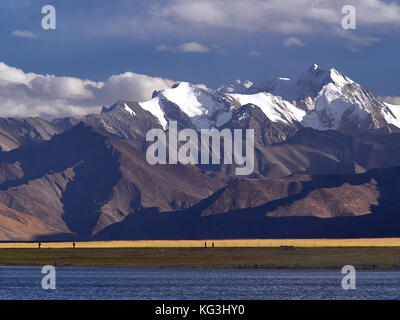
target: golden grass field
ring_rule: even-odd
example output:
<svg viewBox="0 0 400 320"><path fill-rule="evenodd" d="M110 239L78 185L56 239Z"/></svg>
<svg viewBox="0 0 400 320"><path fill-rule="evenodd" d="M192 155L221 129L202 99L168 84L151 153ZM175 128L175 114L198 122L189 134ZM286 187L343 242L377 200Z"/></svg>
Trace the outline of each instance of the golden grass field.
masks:
<svg viewBox="0 0 400 320"><path fill-rule="evenodd" d="M75 242L76 248L197 248L204 247L206 242L208 247L212 247L213 242L215 247L223 248L252 247L279 247L283 246L304 247L400 247L400 238L361 238L357 239L248 239L214 240L210 239L204 240L158 240L136 241L89 241ZM38 248L38 242L0 242L0 248ZM73 242L41 242L41 248L72 248Z"/></svg>
<svg viewBox="0 0 400 320"><path fill-rule="evenodd" d="M289 247L231 247L225 248L221 247L211 248L198 247L184 248L131 248L63 248L0 248L0 265L17 266L41 266L46 265L80 267L143 267L204 268L252 268L275 269L340 269L345 265L352 265L359 269L400 269L400 247Z"/></svg>

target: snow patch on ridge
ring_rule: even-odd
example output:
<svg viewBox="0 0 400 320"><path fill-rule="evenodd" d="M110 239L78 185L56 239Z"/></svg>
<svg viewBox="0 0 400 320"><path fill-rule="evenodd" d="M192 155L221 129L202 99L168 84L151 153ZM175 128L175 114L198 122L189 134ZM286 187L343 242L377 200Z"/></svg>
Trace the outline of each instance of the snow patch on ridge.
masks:
<svg viewBox="0 0 400 320"><path fill-rule="evenodd" d="M149 112L154 115L157 119L158 121L164 129L164 131L167 127L167 121L165 118L163 110L161 108L159 96L154 98L148 101L138 103L143 109Z"/></svg>
<svg viewBox="0 0 400 320"><path fill-rule="evenodd" d="M232 94L230 96L237 100L242 106L248 104L252 104L258 106L269 119L273 122L278 122L289 123L300 122L306 114L306 112L296 107L290 103L284 100L274 96L265 92L253 94L250 95Z"/></svg>
<svg viewBox="0 0 400 320"><path fill-rule="evenodd" d="M334 69L330 69L330 77L335 84L342 88L343 87L348 84L351 84L355 82L346 76L340 73L336 70Z"/></svg>
<svg viewBox="0 0 400 320"><path fill-rule="evenodd" d="M386 122L400 128L400 105L395 105L384 102L385 108L381 110L383 116Z"/></svg>
<svg viewBox="0 0 400 320"><path fill-rule="evenodd" d="M124 109L133 116L137 115L136 114L125 102L124 104Z"/></svg>

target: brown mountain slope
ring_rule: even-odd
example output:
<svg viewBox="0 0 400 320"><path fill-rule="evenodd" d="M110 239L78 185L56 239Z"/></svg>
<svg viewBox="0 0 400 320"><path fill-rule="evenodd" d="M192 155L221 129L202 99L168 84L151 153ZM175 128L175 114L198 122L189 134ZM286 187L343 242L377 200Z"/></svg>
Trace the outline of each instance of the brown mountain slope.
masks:
<svg viewBox="0 0 400 320"><path fill-rule="evenodd" d="M225 184L219 179L210 177L204 174L195 166L171 165L149 165L146 160L145 154L131 144L121 140L114 139L110 139L110 142L119 154L119 171L122 177L114 187L112 194L108 200L100 207L101 214L93 231L94 234L99 231L109 224L121 221L131 212L140 212L141 209L148 208L157 208L158 211L164 212L187 209L213 193Z"/></svg>
<svg viewBox="0 0 400 320"><path fill-rule="evenodd" d="M63 192L65 191L67 186L72 180L74 176L73 166L63 171L50 174L46 174L39 178L30 180L25 183L0 191L0 202L5 205L35 217L47 224L66 233L71 232L63 218L64 211L63 204L61 200Z"/></svg>
<svg viewBox="0 0 400 320"><path fill-rule="evenodd" d="M295 173L304 173L312 175L321 174L337 174L358 173L375 168L380 168L394 166L400 164L400 134L384 134L379 130L371 130L365 133L354 135L342 133L334 130L320 131L303 127L299 124L295 125L270 121L259 107L249 104L234 109L232 119L219 129L254 129L255 143L255 162L252 177L280 178ZM129 142L144 152L147 144L145 140L146 132L151 128L160 128L158 121L152 114L144 110L136 103L121 100L109 108L104 108L101 114L87 116L79 118L71 118L57 119L52 122L65 129L69 129L81 120L88 125L96 128L108 136L117 137ZM199 165L202 169L209 170L214 174L226 174L233 177L235 165ZM191 127L187 119L175 111L170 119L178 119L181 128ZM134 112L134 116L125 110L127 106ZM169 104L170 108L176 111L173 105Z"/></svg>
<svg viewBox="0 0 400 320"><path fill-rule="evenodd" d="M15 210L31 215L50 227L75 237L89 239L100 233L111 239L120 235L109 230L117 230L121 224L127 228L120 236L152 238L164 235L163 225L169 226L168 232L189 237L212 235L225 235L246 234L251 237L269 232L269 228L252 233L245 229L239 232L241 224L255 223L252 228L256 230L270 219L293 217L329 218L368 215L377 206L381 206L380 200L382 196L381 183L373 176L359 182L352 182L354 175L344 176L339 175L365 171L371 168L392 166L400 162L400 134L384 136L369 134L352 137L338 132L301 129L295 133L276 127L272 129L259 123L253 125L256 129L255 172L251 179L238 179L232 176L234 166L216 165L203 166L163 165L150 166L145 159L145 131L156 124L146 111L140 114L136 104L129 105L139 117L130 120L131 114L117 104L99 117L92 117L96 127L99 121L105 126L97 128L81 123L60 134L56 134L48 141L26 145L8 152L0 152L0 203ZM247 126L243 121L256 121L258 108L250 107L255 116L231 122L233 128ZM163 223L152 230L138 228L160 223L161 218ZM237 213L245 220L230 220ZM209 226L205 221L218 221ZM276 135L277 140L286 142L273 143ZM318 176L327 173L333 174L329 176Z"/></svg>
<svg viewBox="0 0 400 320"><path fill-rule="evenodd" d="M217 198L208 206L202 210L202 216L225 213L241 209L249 209L265 206L265 215L272 217L307 216L311 216L323 218L330 218L340 216L355 216L372 213L370 207L379 204L378 199L380 195L376 180L372 179L359 185L353 185L346 182L331 187L328 185L325 187L314 181L312 176L304 175L292 175L287 177L279 179L263 179L253 180L249 179L241 180L224 188ZM283 203L275 208L270 208L266 205L275 201L289 199L297 195L301 195L302 191L304 195L287 203Z"/></svg>
<svg viewBox="0 0 400 320"><path fill-rule="evenodd" d="M62 128L50 122L40 118L37 117L33 118L0 118L0 150L9 151L28 143L44 141L49 140L53 135L64 131Z"/></svg>
<svg viewBox="0 0 400 320"><path fill-rule="evenodd" d="M179 212L163 213L151 212L145 215L130 214L121 222L108 227L96 235L96 239L204 239L233 238L278 238L287 237L291 238L346 237L379 237L400 236L400 200L398 196L400 189L400 166L383 169L375 169L361 174L349 175L294 175L280 179L247 179L237 181L219 190L193 207Z"/></svg>
<svg viewBox="0 0 400 320"><path fill-rule="evenodd" d="M103 133L84 124L79 124L68 131L40 144L25 146L9 152L0 153L0 202L9 207L37 218L57 230L87 238L111 224L123 220L129 213L139 212L144 208L156 207L161 211L169 211L189 208L222 187L223 183L202 173L196 166L171 166L165 165L153 166L148 164L144 153L128 141L109 137Z"/></svg>
<svg viewBox="0 0 400 320"><path fill-rule="evenodd" d="M293 175L278 179L242 179L237 181L222 189L218 192L218 196L213 195L213 199L208 206L203 208L201 214L202 216L206 216L219 213L229 212L234 210L258 207L268 202L284 198L299 193L303 188L301 181L311 181L311 176L305 175Z"/></svg>
<svg viewBox="0 0 400 320"><path fill-rule="evenodd" d="M29 241L34 240L37 236L60 234L63 232L52 227L51 227L38 219L28 214L22 213L7 207L0 203L0 241L5 241L22 240Z"/></svg>
<svg viewBox="0 0 400 320"><path fill-rule="evenodd" d="M326 218L350 216L358 216L372 213L371 207L379 204L379 198L380 194L376 180L373 179L361 185L352 185L345 183L337 187L327 188L323 188L311 191L306 197L290 204L281 206L274 210L267 213L267 216L274 217L297 216L313 216L322 218Z"/></svg>

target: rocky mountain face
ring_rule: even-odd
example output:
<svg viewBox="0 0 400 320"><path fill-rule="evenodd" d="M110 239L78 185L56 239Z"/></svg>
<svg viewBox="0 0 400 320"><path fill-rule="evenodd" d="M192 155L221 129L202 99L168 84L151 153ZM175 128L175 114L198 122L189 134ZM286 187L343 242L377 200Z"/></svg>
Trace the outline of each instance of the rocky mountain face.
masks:
<svg viewBox="0 0 400 320"><path fill-rule="evenodd" d="M98 114L57 119L50 122L39 118L0 120L0 240L71 239L164 239L243 237L348 236L399 235L397 193L400 159L400 107L382 102L366 89L334 69L326 70L314 65L295 80L284 78L270 81L254 82L240 80L216 90L184 82L178 83L169 89L155 93L149 101L132 102L121 100ZM191 128L199 132L204 129L254 129L254 172L248 177L235 176L235 164L185 165L150 165L146 159L146 133L153 128L162 130L169 136L169 123L177 120L178 129Z"/></svg>
<svg viewBox="0 0 400 320"><path fill-rule="evenodd" d="M68 234L82 238L87 238L110 224L120 221L129 214L138 212L146 207L158 207L160 212L187 208L209 195L223 184L201 173L196 167L174 166L164 166L154 167L148 164L142 151L129 142L104 135L102 131L81 123L62 134L58 135L49 141L36 145L27 145L9 152L0 153L1 170L0 201L6 208L24 213L42 222L56 233Z"/></svg>
<svg viewBox="0 0 400 320"><path fill-rule="evenodd" d="M62 231L52 227L48 225L39 219L29 214L23 213L16 210L10 208L0 203L0 241L9 241L28 240L32 240L38 237L47 236L62 235Z"/></svg>
<svg viewBox="0 0 400 320"><path fill-rule="evenodd" d="M52 123L40 118L36 117L34 118L27 118L23 119L19 118L0 118L0 147L2 151L9 151L26 144L48 140L57 133L61 133L63 129Z"/></svg>
<svg viewBox="0 0 400 320"><path fill-rule="evenodd" d="M124 221L111 225L95 236L96 239L210 239L237 238L338 238L399 236L400 221L398 211L400 203L397 195L400 185L400 166L383 169L375 169L362 174L350 175L295 175L279 179L263 179L257 180L243 179L223 188L190 209L178 212L162 214L151 212L143 216L129 215Z"/></svg>
<svg viewBox="0 0 400 320"><path fill-rule="evenodd" d="M145 138L147 131L153 128L162 128L162 127L156 118L149 112L141 108L137 102L130 102L121 100L108 108L103 108L101 114L91 114L81 117L74 117L57 119L53 120L53 123L64 130L70 129L77 124L82 122L99 130L108 135L118 138L127 140L135 144L138 148L143 148L145 144Z"/></svg>

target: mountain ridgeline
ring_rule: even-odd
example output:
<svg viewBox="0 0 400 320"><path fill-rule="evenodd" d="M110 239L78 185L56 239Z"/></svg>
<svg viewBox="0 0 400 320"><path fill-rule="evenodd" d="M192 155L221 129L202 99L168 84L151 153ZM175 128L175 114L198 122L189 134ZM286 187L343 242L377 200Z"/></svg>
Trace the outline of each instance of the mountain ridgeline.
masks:
<svg viewBox="0 0 400 320"><path fill-rule="evenodd" d="M400 190L400 106L389 104L376 97L369 91L335 69L326 70L313 65L296 79L281 78L254 82L241 79L215 90L185 82L176 83L169 89L153 93L151 100L134 102L121 100L97 114L48 120L37 118L18 119L0 118L0 240L161 239L339 237L369 237L400 236L400 201L397 195ZM255 140L254 172L249 176L235 176L235 164L189 165L176 164L150 165L146 159L146 134L151 129L168 130L168 121L176 121L179 129L253 129Z"/></svg>

